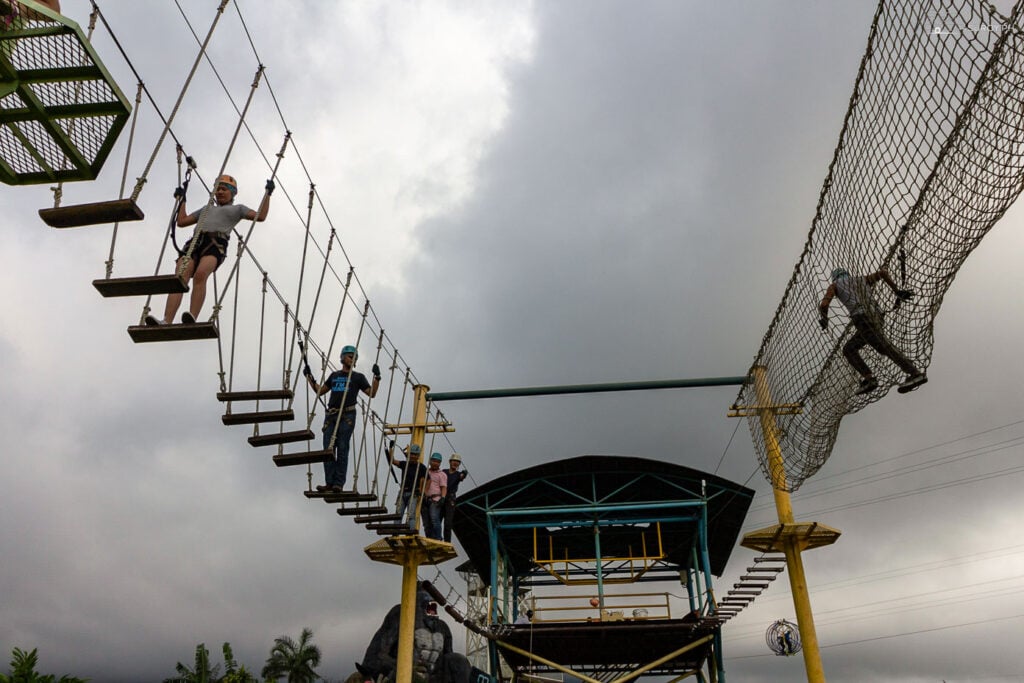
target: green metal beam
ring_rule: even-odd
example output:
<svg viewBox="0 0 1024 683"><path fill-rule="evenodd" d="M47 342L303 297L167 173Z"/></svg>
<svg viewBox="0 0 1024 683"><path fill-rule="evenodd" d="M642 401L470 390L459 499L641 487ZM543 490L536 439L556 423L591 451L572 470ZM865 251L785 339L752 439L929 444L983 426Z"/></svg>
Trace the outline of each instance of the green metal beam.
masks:
<svg viewBox="0 0 1024 683"><path fill-rule="evenodd" d="M443 401L549 395L613 392L663 389L742 385L747 383L747 377L742 376L660 380L650 381L572 385L559 385L497 389L474 390L447 392L432 392L427 394L427 399L434 402Z"/></svg>

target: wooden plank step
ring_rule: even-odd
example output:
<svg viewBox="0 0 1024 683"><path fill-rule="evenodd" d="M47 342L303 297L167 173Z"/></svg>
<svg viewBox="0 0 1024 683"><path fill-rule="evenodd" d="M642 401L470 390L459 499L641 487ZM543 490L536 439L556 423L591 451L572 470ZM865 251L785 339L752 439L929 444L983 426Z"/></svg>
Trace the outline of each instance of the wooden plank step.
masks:
<svg viewBox="0 0 1024 683"><path fill-rule="evenodd" d="M377 500L377 495L372 493L360 493L349 491L339 493L329 493L322 499L329 504L352 502L373 502Z"/></svg>
<svg viewBox="0 0 1024 683"><path fill-rule="evenodd" d="M401 524L395 525L385 525L367 526L368 530L374 531L379 535L405 535L414 533L407 525Z"/></svg>
<svg viewBox="0 0 1024 683"><path fill-rule="evenodd" d="M295 431L256 435L248 438L248 443L255 447L270 445L274 445L312 440L315 436L313 432L307 429Z"/></svg>
<svg viewBox="0 0 1024 683"><path fill-rule="evenodd" d="M225 425L258 424L270 422L277 422L294 420L294 412L290 409L283 410L263 411L240 413L229 413L222 415L222 423Z"/></svg>
<svg viewBox="0 0 1024 683"><path fill-rule="evenodd" d="M93 286L103 296L108 298L115 297L185 293L189 291L189 287L181 278L174 274L149 276L99 279L93 281Z"/></svg>
<svg viewBox="0 0 1024 683"><path fill-rule="evenodd" d="M216 325L210 321L205 323L162 325L147 325L129 326L128 332L133 341L137 343L193 340L206 339L215 339L219 336Z"/></svg>
<svg viewBox="0 0 1024 683"><path fill-rule="evenodd" d="M331 503L358 502L372 502L377 500L376 494L368 493L362 493L351 491L336 492L328 491L304 491L303 495L310 499L322 499Z"/></svg>
<svg viewBox="0 0 1024 683"><path fill-rule="evenodd" d="M333 458L333 450L321 450L319 451L310 451L287 454L280 454L273 456L274 463L279 467L299 465L324 462Z"/></svg>
<svg viewBox="0 0 1024 683"><path fill-rule="evenodd" d="M261 390L222 392L217 392L217 399L222 402L258 400L287 400L293 398L293 392L288 389L265 389Z"/></svg>
<svg viewBox="0 0 1024 683"><path fill-rule="evenodd" d="M361 513L371 513L384 512L388 509L383 506L362 506L364 507L339 508L336 510L337 514L343 516L354 515L358 515Z"/></svg>
<svg viewBox="0 0 1024 683"><path fill-rule="evenodd" d="M145 214L131 198L66 206L39 210L39 215L46 224L55 228L66 228L117 222L142 220Z"/></svg>
<svg viewBox="0 0 1024 683"><path fill-rule="evenodd" d="M401 520L401 515L395 514L381 514L377 515L369 514L367 516L354 518L354 521L359 524L375 523L380 522L391 522Z"/></svg>

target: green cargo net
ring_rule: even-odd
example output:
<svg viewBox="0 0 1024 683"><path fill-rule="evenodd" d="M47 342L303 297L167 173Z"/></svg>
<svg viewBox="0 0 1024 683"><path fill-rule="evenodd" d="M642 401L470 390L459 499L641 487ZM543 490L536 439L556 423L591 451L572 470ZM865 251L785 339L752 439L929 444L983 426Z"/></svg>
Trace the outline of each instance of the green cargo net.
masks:
<svg viewBox="0 0 1024 683"><path fill-rule="evenodd" d="M767 389L759 406L753 383L745 386L736 400L749 422L763 472L776 488L794 491L828 460L843 417L878 400L907 377L892 361L868 347L861 352L879 382L877 388L858 394L860 379L841 351L856 332L842 307L833 303L830 324L825 332L818 326L818 305L836 267L863 274L886 268L898 286L917 294L899 305L888 287L877 285L873 291L883 312L881 328L888 340L922 371L929 366L933 349L933 324L944 297L963 262L1020 194L1024 175L1024 39L1020 28L1021 2L1007 18L982 0L883 0L879 4L834 157L823 186L807 242L753 365L766 368ZM771 467L758 414L758 408L775 411L782 466Z"/></svg>
<svg viewBox="0 0 1024 683"><path fill-rule="evenodd" d="M7 184L18 185L95 179L131 112L130 105L106 70L81 29L77 24L31 0L0 0L0 180Z"/></svg>

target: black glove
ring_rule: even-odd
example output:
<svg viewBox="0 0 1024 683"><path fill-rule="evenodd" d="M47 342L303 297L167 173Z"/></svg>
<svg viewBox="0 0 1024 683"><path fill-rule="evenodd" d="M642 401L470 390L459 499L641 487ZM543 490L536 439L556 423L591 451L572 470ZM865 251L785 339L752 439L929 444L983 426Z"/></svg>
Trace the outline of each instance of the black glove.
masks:
<svg viewBox="0 0 1024 683"><path fill-rule="evenodd" d="M272 194L275 188L275 184L273 179L268 179L265 186L266 194L268 195Z"/></svg>
<svg viewBox="0 0 1024 683"><path fill-rule="evenodd" d="M895 294L897 300L902 302L910 299L914 296L914 292L910 290L904 289L898 289Z"/></svg>
<svg viewBox="0 0 1024 683"><path fill-rule="evenodd" d="M393 450L394 447L396 443L397 442L393 439L389 441L388 448L389 450Z"/></svg>
<svg viewBox="0 0 1024 683"><path fill-rule="evenodd" d="M371 370L372 374L374 378L379 381L381 378L381 372L378 364L374 363Z"/></svg>
<svg viewBox="0 0 1024 683"><path fill-rule="evenodd" d="M175 188L173 195L175 199L180 198L185 198L185 191L183 187L180 186Z"/></svg>
<svg viewBox="0 0 1024 683"><path fill-rule="evenodd" d="M821 316L819 319L819 323L820 327L824 330L826 330L828 326L828 320L826 316Z"/></svg>
<svg viewBox="0 0 1024 683"><path fill-rule="evenodd" d="M310 367L307 363L303 368L303 375L309 379L313 379L313 374Z"/></svg>

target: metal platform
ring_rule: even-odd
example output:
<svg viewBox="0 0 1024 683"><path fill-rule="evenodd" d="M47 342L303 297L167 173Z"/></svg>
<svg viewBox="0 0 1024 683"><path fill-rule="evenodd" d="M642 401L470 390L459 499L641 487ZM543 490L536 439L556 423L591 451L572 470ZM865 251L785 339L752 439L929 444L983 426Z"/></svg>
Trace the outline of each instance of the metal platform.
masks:
<svg viewBox="0 0 1024 683"><path fill-rule="evenodd" d="M415 535L402 535L380 540L366 547L364 551L371 560L392 564L403 565L409 553L418 553L424 560L419 564L438 564L456 558L457 554L452 544Z"/></svg>
<svg viewBox="0 0 1024 683"><path fill-rule="evenodd" d="M637 664L654 662L714 634L719 625L716 620L689 617L684 619L654 620L593 621L578 623L535 623L499 627L495 635L499 641L583 673L597 671L624 674L635 669ZM696 671L704 665L711 651L712 643L707 641L669 659L648 671L646 675L670 675L683 671ZM503 658L514 668L520 670L528 669L535 673L556 673L554 669L509 649L498 648Z"/></svg>
<svg viewBox="0 0 1024 683"><path fill-rule="evenodd" d="M20 9L11 26L0 32L0 181L13 185L21 185L95 179L128 120L131 106L101 61L82 30L75 22L30 0L14 0Z"/></svg>

